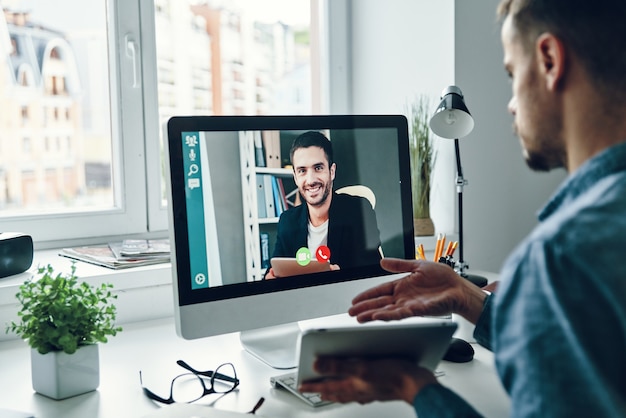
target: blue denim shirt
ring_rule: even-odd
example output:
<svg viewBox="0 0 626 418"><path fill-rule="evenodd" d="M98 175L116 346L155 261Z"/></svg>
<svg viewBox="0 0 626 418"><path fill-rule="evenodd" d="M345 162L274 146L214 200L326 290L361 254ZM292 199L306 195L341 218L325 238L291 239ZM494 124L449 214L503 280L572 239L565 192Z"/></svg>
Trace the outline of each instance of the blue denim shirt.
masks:
<svg viewBox="0 0 626 418"><path fill-rule="evenodd" d="M626 258L626 142L605 150L585 163L567 178L544 208L539 213L540 224L517 248L505 262L497 292L488 299L474 334L477 340L494 351L497 371L511 399L511 417L626 417ZM442 386L432 385L415 397L414 405L419 417L479 416L474 410L455 394Z"/></svg>

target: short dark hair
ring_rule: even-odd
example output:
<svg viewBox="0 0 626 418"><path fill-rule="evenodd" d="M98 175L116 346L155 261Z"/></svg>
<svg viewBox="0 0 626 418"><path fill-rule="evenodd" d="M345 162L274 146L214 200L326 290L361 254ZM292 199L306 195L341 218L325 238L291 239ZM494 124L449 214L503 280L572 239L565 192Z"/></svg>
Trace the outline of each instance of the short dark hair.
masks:
<svg viewBox="0 0 626 418"><path fill-rule="evenodd" d="M295 138L290 149L290 159L293 164L293 156L296 150L302 148L306 148L314 146L317 147L322 148L325 154L329 168L334 162L331 142L325 135L318 131L308 131Z"/></svg>
<svg viewBox="0 0 626 418"><path fill-rule="evenodd" d="M503 20L510 15L513 25L520 38L525 49L532 48L540 33L549 32L560 38L566 45L581 61L592 81L603 93L614 97L626 93L626 49L624 45L626 38L626 1L622 0L502 0L498 7L498 17Z"/></svg>

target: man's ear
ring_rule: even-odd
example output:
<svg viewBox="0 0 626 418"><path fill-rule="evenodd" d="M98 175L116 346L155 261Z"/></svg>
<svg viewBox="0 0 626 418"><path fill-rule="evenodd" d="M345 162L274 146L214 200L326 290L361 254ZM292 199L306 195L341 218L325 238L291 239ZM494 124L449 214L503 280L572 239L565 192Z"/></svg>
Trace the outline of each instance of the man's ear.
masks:
<svg viewBox="0 0 626 418"><path fill-rule="evenodd" d="M566 52L562 41L551 33L543 33L537 38L536 45L536 56L540 74L543 76L546 83L546 88L550 91L556 90L562 82L565 72L565 66Z"/></svg>
<svg viewBox="0 0 626 418"><path fill-rule="evenodd" d="M334 180L335 178L336 167L336 163L333 162L330 167L331 180Z"/></svg>

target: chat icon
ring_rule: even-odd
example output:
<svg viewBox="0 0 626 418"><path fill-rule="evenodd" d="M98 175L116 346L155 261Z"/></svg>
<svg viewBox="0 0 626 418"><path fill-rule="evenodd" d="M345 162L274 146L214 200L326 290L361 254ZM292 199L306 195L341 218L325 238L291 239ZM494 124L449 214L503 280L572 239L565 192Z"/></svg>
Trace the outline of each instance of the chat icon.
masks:
<svg viewBox="0 0 626 418"><path fill-rule="evenodd" d="M200 187L200 179L196 178L192 178L188 179L188 188L192 190L196 188Z"/></svg>

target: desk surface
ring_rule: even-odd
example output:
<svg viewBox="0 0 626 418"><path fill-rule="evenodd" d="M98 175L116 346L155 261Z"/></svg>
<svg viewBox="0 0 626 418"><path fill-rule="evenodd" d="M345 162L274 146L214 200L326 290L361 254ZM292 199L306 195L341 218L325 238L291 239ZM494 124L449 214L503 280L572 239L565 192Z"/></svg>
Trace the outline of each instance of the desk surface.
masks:
<svg viewBox="0 0 626 418"><path fill-rule="evenodd" d="M237 391L221 397L210 395L200 401L224 410L248 412L261 396L266 398L265 404L257 411L257 416L276 417L344 417L348 416L371 417L389 416L400 417L415 417L412 407L402 402L375 403L364 406L356 404L340 405L336 404L313 409L286 392L270 387L269 377L283 373L263 364L242 349L236 333L190 341L183 340L176 335L172 318L124 325L124 330L106 344L100 346L100 388L96 391L61 401L55 401L34 393L31 386L30 349L23 341L14 340L0 343L0 408L29 411L39 418L55 417L142 417L157 410L158 406L146 398L141 391L138 371L142 370L145 385L156 391L168 386L171 379L182 371L175 361L182 358L197 369L213 369L220 363L232 361L242 382ZM446 373L439 381L456 391L487 417L502 417L508 415L509 401L494 371L492 353L475 344L476 355L472 363L456 364L443 361L438 368Z"/></svg>

